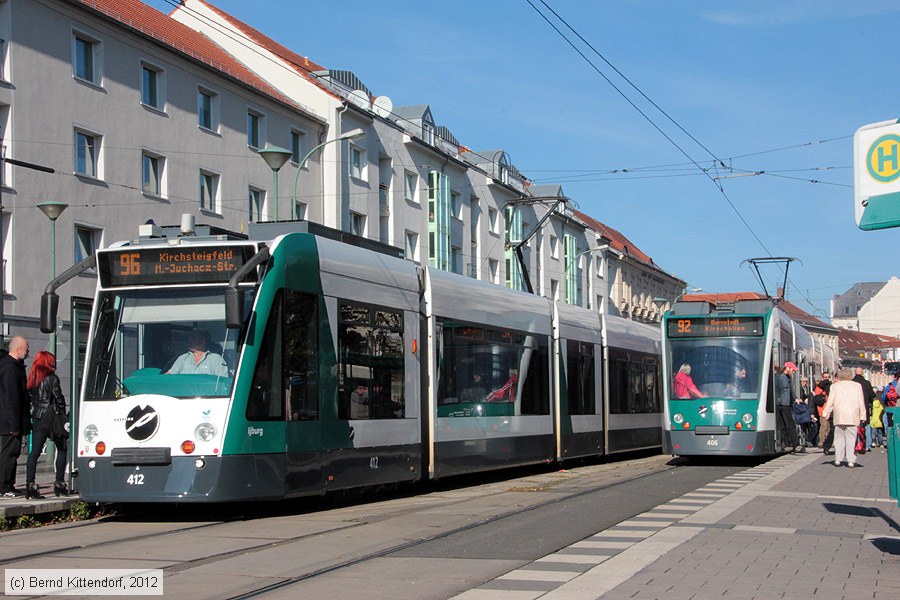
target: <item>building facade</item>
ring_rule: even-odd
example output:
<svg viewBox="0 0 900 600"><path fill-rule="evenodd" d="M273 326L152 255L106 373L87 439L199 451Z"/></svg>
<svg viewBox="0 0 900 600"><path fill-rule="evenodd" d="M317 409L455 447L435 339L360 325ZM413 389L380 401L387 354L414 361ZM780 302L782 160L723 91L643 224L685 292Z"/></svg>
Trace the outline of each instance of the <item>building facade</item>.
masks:
<svg viewBox="0 0 900 600"><path fill-rule="evenodd" d="M503 149L471 150L454 137L449 127L437 123L428 104L394 107L388 96L376 96L352 71L329 69L298 54L202 0L186 0L168 16L136 0L0 0L1 67L0 120L3 147L2 234L4 284L3 317L12 334L26 335L37 350L47 343L37 329L40 295L51 276L51 253L58 272L118 240L136 237L137 226L151 220L159 224L179 224L182 214L192 214L198 223L243 232L251 221L305 219L403 248L409 260L521 290L530 282L534 292L564 302L651 323L683 289L684 282L665 272L621 233L575 209L560 186L533 186ZM96 281L90 272L60 287L60 348L69 348L68 306L74 299L91 298ZM53 240L49 221L35 206L50 199L69 205L56 221ZM274 172L262 158L261 150L284 151L287 162Z"/></svg>

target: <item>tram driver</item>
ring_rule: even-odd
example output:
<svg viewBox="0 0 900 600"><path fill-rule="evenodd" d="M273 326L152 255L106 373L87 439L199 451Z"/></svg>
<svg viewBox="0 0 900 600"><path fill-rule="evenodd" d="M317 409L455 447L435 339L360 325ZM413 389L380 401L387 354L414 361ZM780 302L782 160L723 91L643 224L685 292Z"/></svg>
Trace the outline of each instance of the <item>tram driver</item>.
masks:
<svg viewBox="0 0 900 600"><path fill-rule="evenodd" d="M219 376L229 376L229 369L222 355L209 351L210 341L209 333L203 329L196 328L192 330L188 340L188 351L176 359L172 366L166 373L171 374L209 374Z"/></svg>

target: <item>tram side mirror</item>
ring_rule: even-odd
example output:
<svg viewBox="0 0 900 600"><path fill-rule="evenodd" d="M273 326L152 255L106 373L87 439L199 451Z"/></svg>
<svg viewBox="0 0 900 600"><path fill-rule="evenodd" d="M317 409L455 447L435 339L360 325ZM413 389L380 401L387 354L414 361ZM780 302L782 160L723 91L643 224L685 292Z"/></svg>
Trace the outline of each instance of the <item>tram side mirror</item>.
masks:
<svg viewBox="0 0 900 600"><path fill-rule="evenodd" d="M55 331L56 327L56 322L59 300L59 296L53 292L43 294L41 298L41 305L40 328L41 332L49 334Z"/></svg>
<svg viewBox="0 0 900 600"><path fill-rule="evenodd" d="M225 319L227 328L240 329L243 324L243 311L245 299L244 290L239 288L229 288L225 290Z"/></svg>

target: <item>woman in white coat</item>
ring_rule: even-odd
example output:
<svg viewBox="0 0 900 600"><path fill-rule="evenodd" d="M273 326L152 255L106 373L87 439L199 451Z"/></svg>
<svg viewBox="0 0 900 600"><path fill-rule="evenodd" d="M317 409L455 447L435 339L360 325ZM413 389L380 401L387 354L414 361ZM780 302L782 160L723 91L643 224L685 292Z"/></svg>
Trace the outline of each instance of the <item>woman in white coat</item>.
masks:
<svg viewBox="0 0 900 600"><path fill-rule="evenodd" d="M832 386L823 413L824 419L833 416L835 457L834 466L840 466L845 459L848 467L853 468L856 461L855 446L858 426L866 421L866 411L862 386L858 383L852 380L853 372L849 369L842 369L837 376L837 380Z"/></svg>

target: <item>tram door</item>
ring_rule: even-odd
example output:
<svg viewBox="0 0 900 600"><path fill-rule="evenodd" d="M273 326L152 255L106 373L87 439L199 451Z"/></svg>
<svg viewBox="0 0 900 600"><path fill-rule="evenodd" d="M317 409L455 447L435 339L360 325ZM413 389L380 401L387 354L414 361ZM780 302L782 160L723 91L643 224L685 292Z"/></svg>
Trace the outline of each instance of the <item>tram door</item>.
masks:
<svg viewBox="0 0 900 600"><path fill-rule="evenodd" d="M80 392L83 376L86 351L89 339L89 328L93 302L92 299L81 297L71 297L70 315L71 331L69 352L70 356L70 388L68 396L70 400L70 448L77 448L76 439L79 429L78 419L80 403ZM68 452L67 478L70 491L77 492L77 479L72 476L74 471L75 451Z"/></svg>

